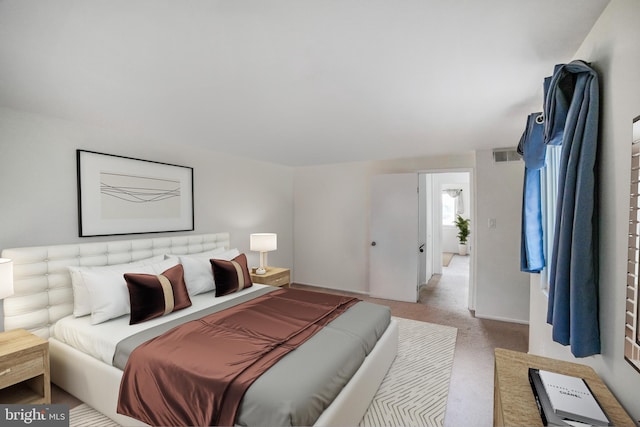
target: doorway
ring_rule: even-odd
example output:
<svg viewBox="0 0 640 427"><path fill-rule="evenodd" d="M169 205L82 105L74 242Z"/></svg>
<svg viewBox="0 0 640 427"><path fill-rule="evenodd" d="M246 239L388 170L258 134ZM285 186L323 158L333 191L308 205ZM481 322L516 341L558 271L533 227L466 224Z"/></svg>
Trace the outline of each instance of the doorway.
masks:
<svg viewBox="0 0 640 427"><path fill-rule="evenodd" d="M456 284L462 282L466 294L463 303L470 310L475 310L475 290L473 276L475 255L473 250L474 234L473 209L474 211L473 177L472 170L462 169L462 170L430 171L419 173L420 198L419 203L419 231L421 246L419 265L419 280L422 287L432 279L439 279L448 274L455 277ZM453 221L457 215L470 219L470 225L471 233L468 238L466 255L459 255L458 241L457 237L458 231Z"/></svg>

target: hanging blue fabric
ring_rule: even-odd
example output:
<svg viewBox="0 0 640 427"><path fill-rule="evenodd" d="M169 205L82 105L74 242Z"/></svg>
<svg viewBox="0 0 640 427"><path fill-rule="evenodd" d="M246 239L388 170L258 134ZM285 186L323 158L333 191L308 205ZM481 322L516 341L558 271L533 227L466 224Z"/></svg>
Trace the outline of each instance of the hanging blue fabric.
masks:
<svg viewBox="0 0 640 427"><path fill-rule="evenodd" d="M554 341L570 346L574 357L584 357L600 353L600 343L598 309L598 244L596 174L596 165L599 113L599 89L597 73L583 61L574 61L568 64L556 66L554 74L548 82L548 91L545 98L545 143L562 145L554 244L549 274L549 300L547 320L552 326Z"/></svg>
<svg viewBox="0 0 640 427"><path fill-rule="evenodd" d="M545 267L543 240L540 171L545 164L546 147L544 143L543 113L533 113L528 116L526 127L518 146L518 151L523 157L525 164L525 170L523 190L522 216L521 225L521 271L525 272L538 273Z"/></svg>
<svg viewBox="0 0 640 427"><path fill-rule="evenodd" d="M573 94L572 76L563 73L563 68L566 64L559 64L554 67L554 75L544 79L544 112L550 119L545 126L544 131L544 143L550 145L562 145L563 136L569 108L569 103ZM554 90L551 98L549 97L550 87L554 81ZM559 78L564 74L564 78Z"/></svg>

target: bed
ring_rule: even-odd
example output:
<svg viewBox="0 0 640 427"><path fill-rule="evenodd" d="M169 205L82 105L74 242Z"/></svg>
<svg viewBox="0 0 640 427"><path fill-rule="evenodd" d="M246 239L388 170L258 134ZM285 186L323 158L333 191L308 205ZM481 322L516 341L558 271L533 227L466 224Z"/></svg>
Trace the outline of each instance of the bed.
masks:
<svg viewBox="0 0 640 427"><path fill-rule="evenodd" d="M102 359L110 357L85 349L79 350L73 339L65 336L63 325L73 317L74 298L68 266L103 266L137 262L169 255L188 255L217 250L228 250L230 245L228 232L196 235L152 238L25 248L4 249L1 256L14 260L14 296L4 299L4 318L5 330L23 328L49 340L50 346L52 382L122 425L146 425L138 420L118 414L116 410L119 390L123 371ZM397 324L391 319L379 338L350 379L315 420L314 425L355 425L359 423L397 353ZM195 295L193 311L202 304L202 295ZM237 295L258 291L264 286L255 285ZM103 349L104 345L97 345L93 347ZM90 335L93 328L87 326ZM116 325L115 330L123 329Z"/></svg>

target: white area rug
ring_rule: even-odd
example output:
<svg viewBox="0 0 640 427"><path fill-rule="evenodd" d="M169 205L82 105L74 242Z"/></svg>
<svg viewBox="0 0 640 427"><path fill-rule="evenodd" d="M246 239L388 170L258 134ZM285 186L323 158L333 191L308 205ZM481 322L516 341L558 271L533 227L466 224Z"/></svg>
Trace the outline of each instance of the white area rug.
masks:
<svg viewBox="0 0 640 427"><path fill-rule="evenodd" d="M119 425L110 419L86 404L82 404L76 407L75 407L70 410L70 427L119 427Z"/></svg>
<svg viewBox="0 0 640 427"><path fill-rule="evenodd" d="M400 318L396 318L399 323L399 346L397 356L360 424L361 427L376 426L394 427L427 426L442 427L444 420L457 333L456 328Z"/></svg>
<svg viewBox="0 0 640 427"><path fill-rule="evenodd" d="M455 328L400 318L395 318L399 323L399 343L398 354L365 415L360 423L361 427L378 426L392 427L396 426L409 427L413 426L428 427L439 427L443 426L457 332ZM119 427L114 422L85 404L70 410L70 427Z"/></svg>

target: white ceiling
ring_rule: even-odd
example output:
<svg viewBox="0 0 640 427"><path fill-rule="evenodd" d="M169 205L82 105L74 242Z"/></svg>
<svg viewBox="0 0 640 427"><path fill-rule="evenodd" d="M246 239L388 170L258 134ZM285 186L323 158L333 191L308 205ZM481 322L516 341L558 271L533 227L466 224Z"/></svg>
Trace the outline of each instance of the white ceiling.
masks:
<svg viewBox="0 0 640 427"><path fill-rule="evenodd" d="M293 166L444 154L517 145L528 113L541 110L543 78L551 73L556 63L569 62L609 0L229 0L225 1L203 0L0 0L0 106L103 126L154 141L204 146L216 150Z"/></svg>

